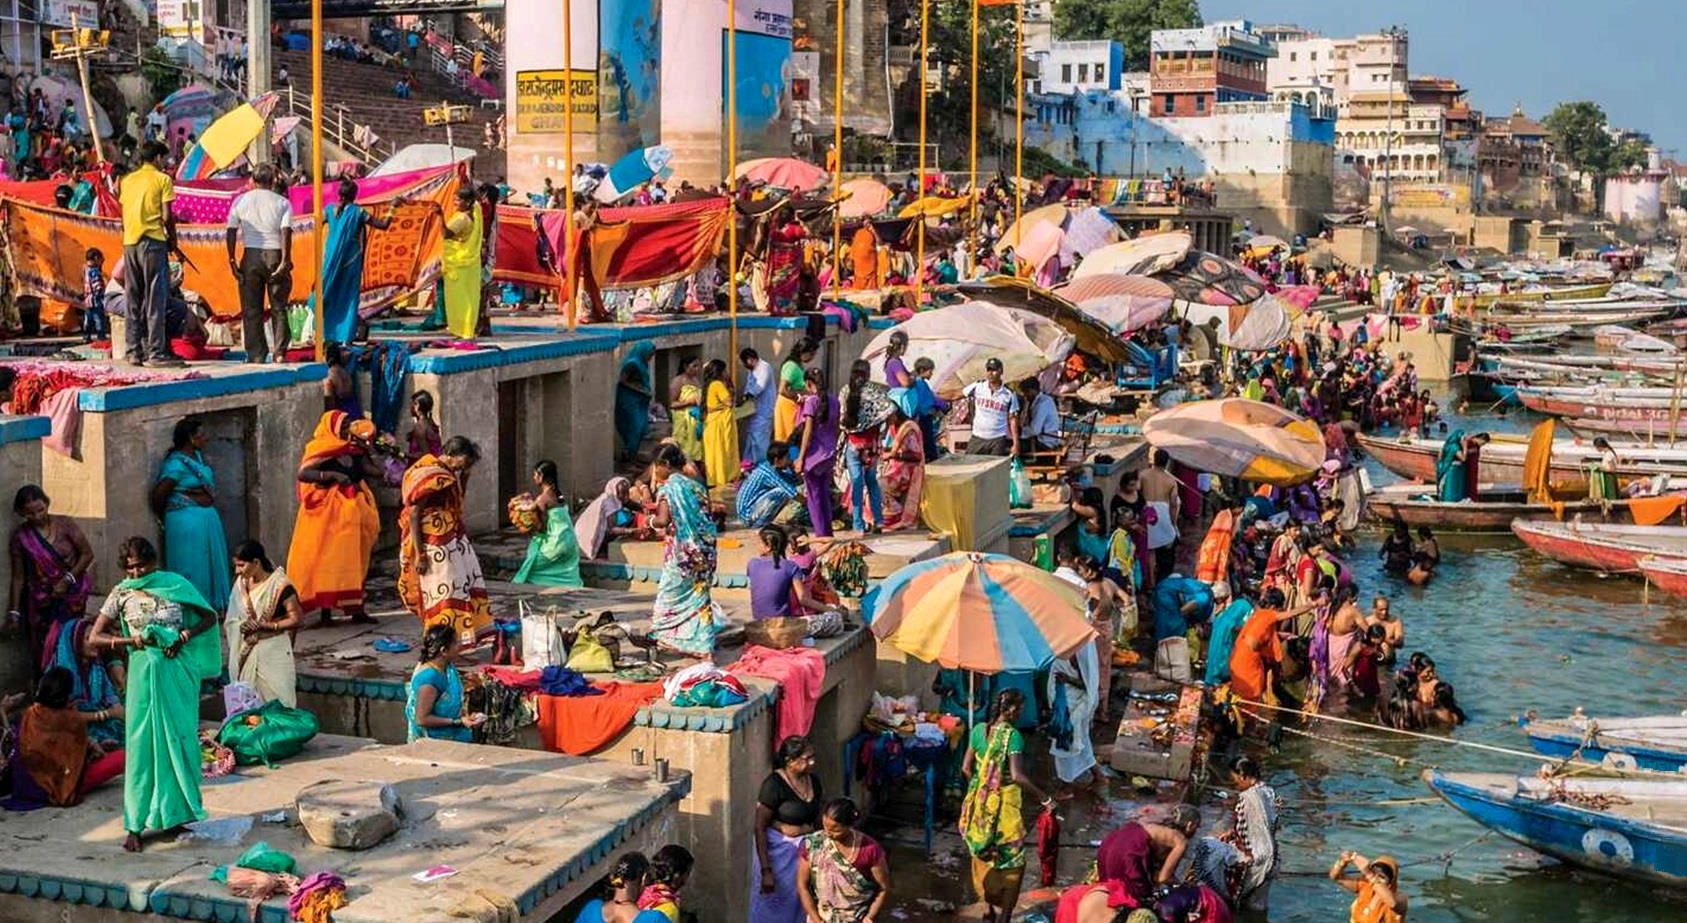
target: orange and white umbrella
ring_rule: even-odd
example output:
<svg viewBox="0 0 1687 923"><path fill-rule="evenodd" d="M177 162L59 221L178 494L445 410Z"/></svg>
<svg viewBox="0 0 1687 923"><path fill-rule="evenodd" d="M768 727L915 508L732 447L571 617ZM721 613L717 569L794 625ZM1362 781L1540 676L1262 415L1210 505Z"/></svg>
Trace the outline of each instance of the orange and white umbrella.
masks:
<svg viewBox="0 0 1687 923"><path fill-rule="evenodd" d="M1152 447L1165 450L1173 459L1191 469L1277 486L1290 486L1310 479L1321 469L1327 450L1318 424L1274 405L1238 398L1183 403L1155 414L1143 425L1143 436Z"/></svg>

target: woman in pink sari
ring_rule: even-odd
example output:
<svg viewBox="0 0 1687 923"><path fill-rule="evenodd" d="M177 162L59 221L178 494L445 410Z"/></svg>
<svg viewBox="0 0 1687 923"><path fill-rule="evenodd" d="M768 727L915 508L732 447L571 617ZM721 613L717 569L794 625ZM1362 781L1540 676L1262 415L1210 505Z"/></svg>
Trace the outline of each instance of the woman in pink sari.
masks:
<svg viewBox="0 0 1687 923"><path fill-rule="evenodd" d="M884 509L888 530L912 529L918 526L925 459L923 434L912 413L917 400L914 390L897 388L890 391L894 408L888 422L891 439L880 480L884 496Z"/></svg>

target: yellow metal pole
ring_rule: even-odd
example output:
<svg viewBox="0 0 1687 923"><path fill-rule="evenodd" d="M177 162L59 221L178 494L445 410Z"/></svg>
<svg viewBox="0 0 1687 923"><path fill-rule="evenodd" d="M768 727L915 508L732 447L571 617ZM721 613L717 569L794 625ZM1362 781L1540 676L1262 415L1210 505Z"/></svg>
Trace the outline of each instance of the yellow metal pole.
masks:
<svg viewBox="0 0 1687 923"><path fill-rule="evenodd" d="M965 264L970 270L977 254L977 235L980 188L978 172L978 104L980 5L979 0L972 0L970 96L970 142L969 167L972 197L970 212L967 259Z"/></svg>
<svg viewBox="0 0 1687 923"><path fill-rule="evenodd" d="M929 0L921 0L920 62L919 85L920 94L918 144L918 188L913 199L917 202L923 201L927 186L926 175L927 112L929 38ZM914 283L916 311L923 302L923 276L925 249L925 230L926 220L923 211L915 216L917 223L917 241Z"/></svg>
<svg viewBox="0 0 1687 923"><path fill-rule="evenodd" d="M1015 55L1016 61L1015 160L1014 217L1016 229L1022 216L1023 151L1024 97L1023 0L1015 4Z"/></svg>
<svg viewBox="0 0 1687 923"><path fill-rule="evenodd" d="M560 296L564 301L563 309L566 313L568 330L573 333L577 325L577 298L578 281L575 277L573 261L574 212L573 147L573 92L571 14L571 0L562 0L565 90L563 162L565 196L565 232L563 236L562 267L563 286Z"/></svg>
<svg viewBox="0 0 1687 923"><path fill-rule="evenodd" d="M312 39L311 59L312 77L312 145L313 259L314 349L316 362L324 361L325 341L324 334L322 266L324 239L323 173L324 169L323 134L323 95L322 82L323 20L322 0L311 0ZM252 344L247 345L250 360Z"/></svg>
<svg viewBox="0 0 1687 923"><path fill-rule="evenodd" d="M729 287L729 356L727 364L736 385L738 345L738 328L737 321L739 297L738 272L738 214L736 208L736 130L737 124L736 101L736 0L727 0L727 82L726 99L728 140L727 144L729 211L729 268L727 276Z"/></svg>
<svg viewBox="0 0 1687 923"><path fill-rule="evenodd" d="M841 194L843 128L842 123L845 28L844 23L847 0L837 0L834 66L834 135L833 144L834 166L834 197ZM842 222L840 205L833 213L832 260L832 286L834 298L838 297L841 289L841 238Z"/></svg>
<svg viewBox="0 0 1687 923"><path fill-rule="evenodd" d="M71 12L72 40L76 50L76 60L83 101L83 110L88 135L92 142L97 164L103 165L106 161L97 131L97 124L93 115L93 100L91 92L87 58L91 46L85 45L82 40L82 30L77 13ZM93 26L98 27L97 21Z"/></svg>

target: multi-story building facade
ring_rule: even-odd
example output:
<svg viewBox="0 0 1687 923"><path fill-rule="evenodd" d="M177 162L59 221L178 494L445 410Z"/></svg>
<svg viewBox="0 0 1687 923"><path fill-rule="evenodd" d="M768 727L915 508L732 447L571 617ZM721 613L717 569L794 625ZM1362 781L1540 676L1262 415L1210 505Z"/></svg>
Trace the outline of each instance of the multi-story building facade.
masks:
<svg viewBox="0 0 1687 923"><path fill-rule="evenodd" d="M1087 40L1083 41L1054 41L1046 52L1034 55L1039 76L1029 89L1032 93L1055 94L1096 91L1119 91L1123 85L1123 47L1119 42L1108 40Z"/></svg>
<svg viewBox="0 0 1687 923"><path fill-rule="evenodd" d="M1218 103L1268 101L1266 66L1274 51L1270 43L1252 31L1248 21L1237 20L1213 23L1201 28L1153 31L1150 42L1150 69L1151 113L1157 116L1196 117L1212 115Z"/></svg>

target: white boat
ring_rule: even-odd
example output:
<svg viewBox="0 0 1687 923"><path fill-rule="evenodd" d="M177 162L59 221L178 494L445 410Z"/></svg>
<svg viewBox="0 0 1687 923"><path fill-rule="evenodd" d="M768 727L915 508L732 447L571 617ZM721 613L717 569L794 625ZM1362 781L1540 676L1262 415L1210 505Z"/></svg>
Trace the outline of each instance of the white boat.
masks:
<svg viewBox="0 0 1687 923"><path fill-rule="evenodd" d="M1642 769L1676 773L1687 766L1687 715L1622 718L1590 718L1578 713L1568 718L1530 720L1524 727L1532 746L1540 753L1558 759L1575 757L1619 769Z"/></svg>

